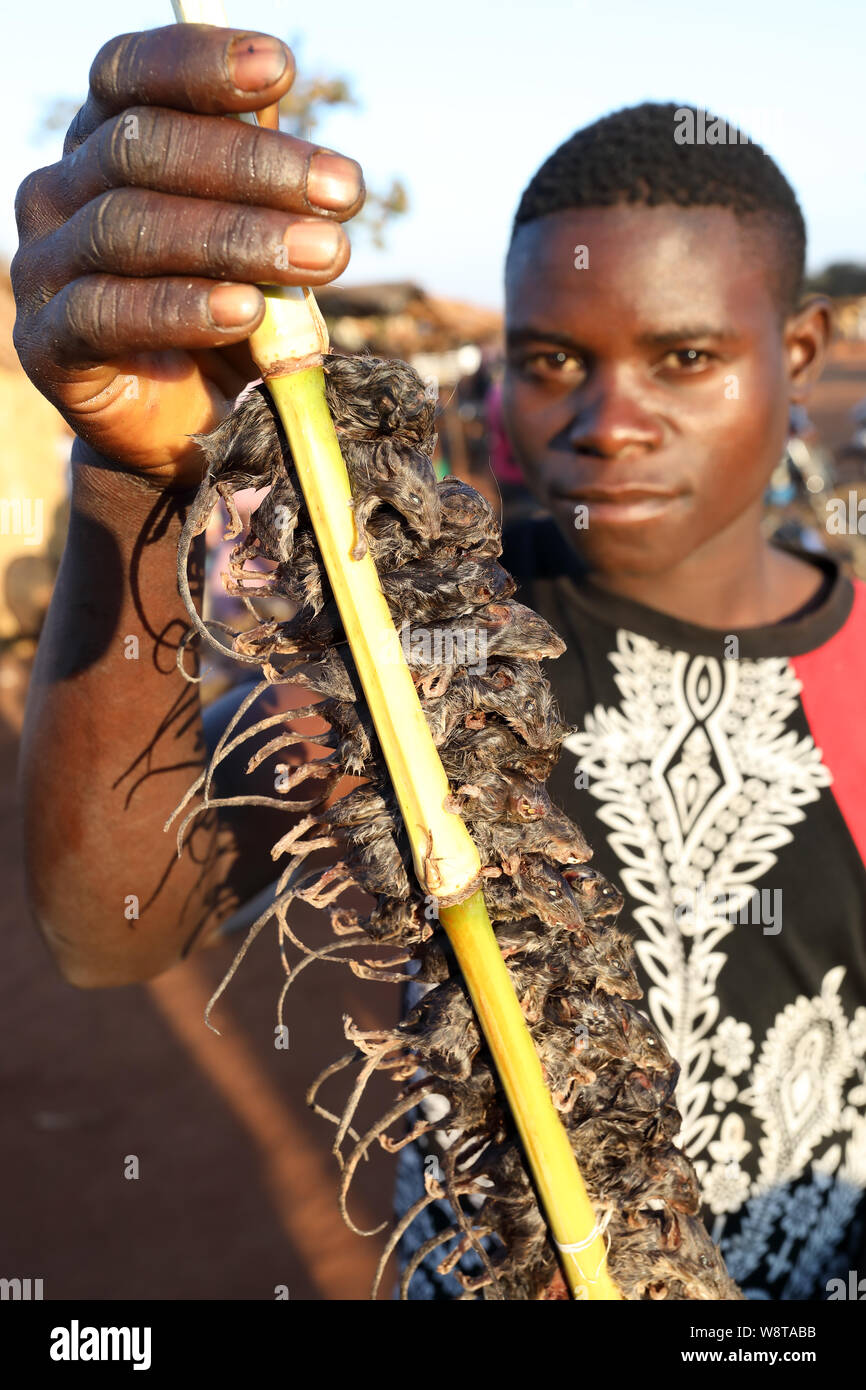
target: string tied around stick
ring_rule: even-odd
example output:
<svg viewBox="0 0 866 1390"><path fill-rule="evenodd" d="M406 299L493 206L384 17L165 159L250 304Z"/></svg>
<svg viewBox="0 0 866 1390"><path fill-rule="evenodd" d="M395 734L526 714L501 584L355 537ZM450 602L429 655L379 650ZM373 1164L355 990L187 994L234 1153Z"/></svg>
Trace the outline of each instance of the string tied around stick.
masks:
<svg viewBox="0 0 866 1390"><path fill-rule="evenodd" d="M598 1283L600 1272L606 1261L610 1248L610 1235L606 1233L613 1211L609 1209L601 1220L596 1222L592 1229L586 1237L580 1241L563 1243L553 1241L561 1254L575 1255L589 1248L598 1237L605 1235L605 1249L596 1269L595 1275L591 1277L582 1273L586 1284L594 1284ZM583 1286L579 1285L571 1291L576 1299L586 1299L589 1291Z"/></svg>

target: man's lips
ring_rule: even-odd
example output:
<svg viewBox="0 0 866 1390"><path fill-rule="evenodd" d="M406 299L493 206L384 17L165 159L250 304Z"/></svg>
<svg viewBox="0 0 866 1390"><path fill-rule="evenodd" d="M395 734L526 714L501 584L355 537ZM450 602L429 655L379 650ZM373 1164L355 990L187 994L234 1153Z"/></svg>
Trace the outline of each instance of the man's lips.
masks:
<svg viewBox="0 0 866 1390"><path fill-rule="evenodd" d="M628 502L658 497L669 498L681 495L680 491L669 486L644 483L631 482L615 485L583 484L566 489L553 488L555 494L569 500L579 501Z"/></svg>
<svg viewBox="0 0 866 1390"><path fill-rule="evenodd" d="M560 505L569 504L573 507L584 505L588 507L590 525L595 521L619 524L631 524L655 518L683 495L683 491L666 485L631 482L618 485L585 484L564 489L552 488L552 495Z"/></svg>

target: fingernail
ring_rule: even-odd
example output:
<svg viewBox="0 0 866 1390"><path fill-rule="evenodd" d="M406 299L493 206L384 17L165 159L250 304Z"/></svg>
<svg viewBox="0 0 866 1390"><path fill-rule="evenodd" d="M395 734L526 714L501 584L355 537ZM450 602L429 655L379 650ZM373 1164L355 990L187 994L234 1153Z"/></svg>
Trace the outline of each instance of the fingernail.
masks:
<svg viewBox="0 0 866 1390"><path fill-rule="evenodd" d="M355 162L334 154L319 152L312 156L308 169L306 185L307 198L311 204L330 211L342 211L352 206L358 199L362 186L362 177L360 168Z"/></svg>
<svg viewBox="0 0 866 1390"><path fill-rule="evenodd" d="M231 77L237 89L249 92L264 90L279 80L286 68L288 57L286 49L278 40L263 36L245 36L233 41L228 50L228 64Z"/></svg>
<svg viewBox="0 0 866 1390"><path fill-rule="evenodd" d="M325 269L334 262L342 237L339 229L334 223L324 222L295 223L288 229L283 239L291 263L295 266L306 269Z"/></svg>
<svg viewBox="0 0 866 1390"><path fill-rule="evenodd" d="M220 284L209 293L207 304L210 317L215 326L224 328L241 326L257 317L261 306L261 293L252 286L240 284Z"/></svg>

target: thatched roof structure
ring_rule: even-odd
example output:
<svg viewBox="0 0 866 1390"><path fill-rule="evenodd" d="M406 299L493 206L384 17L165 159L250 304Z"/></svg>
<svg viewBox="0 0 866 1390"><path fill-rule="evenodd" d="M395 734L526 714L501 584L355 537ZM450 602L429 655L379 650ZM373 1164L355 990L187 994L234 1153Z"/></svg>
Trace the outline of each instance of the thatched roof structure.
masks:
<svg viewBox="0 0 866 1390"><path fill-rule="evenodd" d="M327 286L316 290L316 297L326 319L336 350L357 351L365 347L385 355L408 357L418 353L438 353L452 351L466 344L495 347L501 344L503 319L500 312L454 300L429 295L415 283L404 281L349 287Z"/></svg>

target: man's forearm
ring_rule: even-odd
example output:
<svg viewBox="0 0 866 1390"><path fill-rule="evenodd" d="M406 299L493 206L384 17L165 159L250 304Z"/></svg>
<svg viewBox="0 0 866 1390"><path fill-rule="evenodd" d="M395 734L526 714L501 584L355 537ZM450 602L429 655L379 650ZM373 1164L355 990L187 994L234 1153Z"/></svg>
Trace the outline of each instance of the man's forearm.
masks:
<svg viewBox="0 0 866 1390"><path fill-rule="evenodd" d="M64 975L76 985L107 985L148 977L174 962L210 922L216 873L225 885L226 857L217 868L215 817L197 822L181 860L176 859L174 834L162 834L163 824L203 765L204 753L198 686L187 683L176 669L177 644L188 623L176 586L177 543L190 494L158 493L126 475L100 466L97 457L76 442L69 535L34 666L22 744L20 782L24 813L26 873L32 909Z"/></svg>

